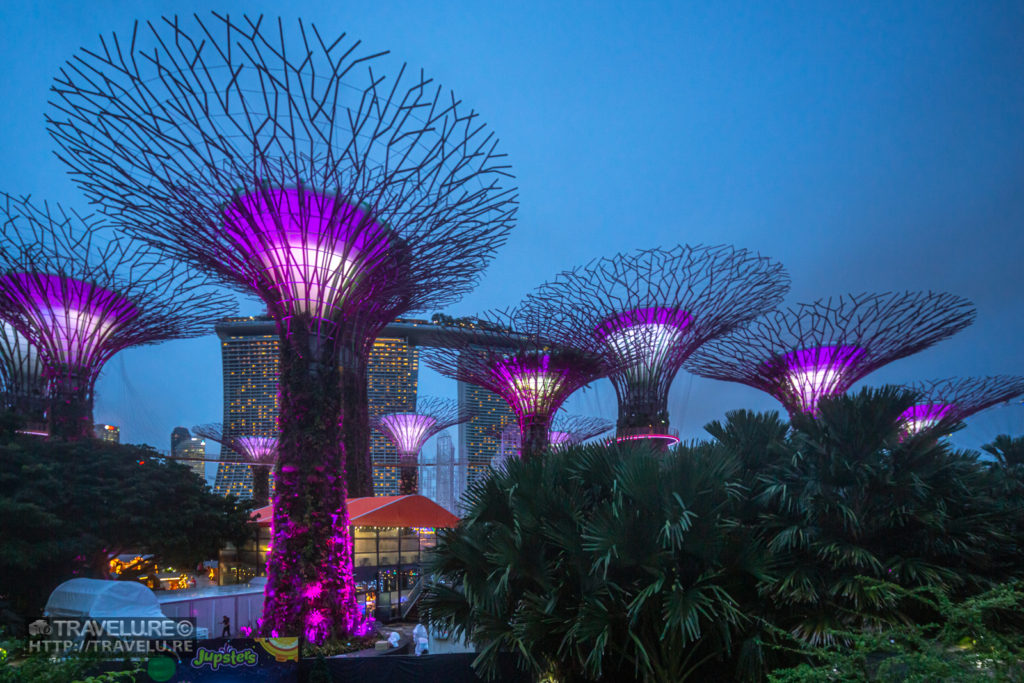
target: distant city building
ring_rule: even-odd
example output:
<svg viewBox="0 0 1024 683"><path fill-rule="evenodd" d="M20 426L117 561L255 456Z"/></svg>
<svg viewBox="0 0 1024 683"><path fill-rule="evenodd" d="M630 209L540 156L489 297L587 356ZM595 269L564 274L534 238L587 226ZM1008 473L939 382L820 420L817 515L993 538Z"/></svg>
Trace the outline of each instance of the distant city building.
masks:
<svg viewBox="0 0 1024 683"><path fill-rule="evenodd" d="M101 424L94 424L94 436L98 439L114 443L120 443L120 432L119 427L113 425Z"/></svg>
<svg viewBox="0 0 1024 683"><path fill-rule="evenodd" d="M516 418L507 402L495 393L471 384L458 382L458 403L469 411L472 419L459 425L460 463L462 469L465 473L457 484L458 494L470 483L486 472L493 458L499 455L501 443L500 436L505 425L516 424Z"/></svg>
<svg viewBox="0 0 1024 683"><path fill-rule="evenodd" d="M433 467L432 486L433 500L451 512L457 514L457 503L461 493L458 486L460 480L464 480L464 476L460 477L460 473L455 460L455 451L451 435L446 431L438 435L433 459Z"/></svg>
<svg viewBox="0 0 1024 683"><path fill-rule="evenodd" d="M225 436L269 436L277 434L279 353L275 322L266 315L223 319L215 328L221 343L224 380L224 414L222 422ZM445 326L419 320L398 319L386 328L383 336L375 341L368 360L368 409L371 417L393 412L414 411L416 407L419 363L418 345L432 343L441 335L462 335L461 327L449 320ZM499 450L501 428L516 421L507 403L497 395L475 386L458 383L458 405L469 410L472 420L459 426L460 458L452 450L452 506L468 482L485 472ZM398 453L382 434L372 430L370 443L375 495L396 495L399 488ZM252 475L248 465L223 462L218 465L214 491L223 495L232 494L245 498L251 497ZM442 491L446 485L439 472L430 485ZM236 454L225 450L220 459L243 460ZM443 434L438 437L438 448L444 448L445 438L451 443L451 437Z"/></svg>
<svg viewBox="0 0 1024 683"><path fill-rule="evenodd" d="M171 443L170 452L172 455L176 453L178 445L184 441L186 441L191 438L190 432L186 427L178 426L173 429L171 435Z"/></svg>
<svg viewBox="0 0 1024 683"><path fill-rule="evenodd" d="M275 323L266 316L224 319L215 329L221 341L224 382L224 416L222 422L225 437L256 436L273 436L277 434L279 353ZM375 342L368 360L368 395L370 416L415 409L418 373L418 351L403 337L382 337ZM374 494L379 495L398 494L398 452L377 432L371 435L371 457L374 463ZM214 486L214 493L249 498L252 492L252 472L248 465L220 462ZM221 460L244 460L241 456L228 450L221 453Z"/></svg>
<svg viewBox="0 0 1024 683"><path fill-rule="evenodd" d="M277 333L273 321L266 317L227 318L214 327L221 342L224 389L223 429L225 438L245 436L277 436L279 354ZM221 461L218 466L213 492L223 495L232 494L240 498L252 498L252 471L248 465ZM222 450L220 460L243 460L243 456L228 450Z"/></svg>
<svg viewBox="0 0 1024 683"><path fill-rule="evenodd" d="M417 403L418 363L418 351L406 338L378 338L372 347L368 361L368 410L371 420L384 414L415 411ZM370 450L373 467L374 495L399 495L399 460L395 447L379 430L373 429L370 436Z"/></svg>
<svg viewBox="0 0 1024 683"><path fill-rule="evenodd" d="M206 475L206 450L205 452L206 443L203 439L196 437L191 437L178 443L173 454L175 457L182 458L181 464L187 466L205 481Z"/></svg>

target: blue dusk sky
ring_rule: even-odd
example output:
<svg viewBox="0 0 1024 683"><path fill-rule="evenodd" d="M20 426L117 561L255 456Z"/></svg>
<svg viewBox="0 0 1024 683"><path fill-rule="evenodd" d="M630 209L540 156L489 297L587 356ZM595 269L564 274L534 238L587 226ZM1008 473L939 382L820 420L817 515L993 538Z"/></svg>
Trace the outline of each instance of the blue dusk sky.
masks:
<svg viewBox="0 0 1024 683"><path fill-rule="evenodd" d="M344 32L425 72L477 109L501 138L520 187L519 223L474 293L447 312L459 315L510 304L559 271L620 251L681 243L736 244L783 261L793 279L789 303L850 292L920 289L945 290L970 298L978 308L977 324L948 341L881 369L865 380L873 384L959 375L1024 373L1024 302L1021 297L1024 244L1024 4L1017 2L684 3L416 2L218 2L217 10L301 17L329 35ZM4 105L0 110L0 189L86 208L55 156L43 122L52 76L81 46L95 47L101 33L130 31L133 20L210 11L210 4L193 2L19 1L0 2L0 58ZM221 365L218 341L210 336L124 351L109 363L99 382L95 419L122 426L122 439L167 448L171 428L222 419ZM685 438L699 437L702 425L734 408L778 409L774 399L751 388L692 377L684 372L674 382L670 403L672 421ZM1024 406L1001 406L972 419L956 443L976 447L1001 431L1024 432ZM614 417L616 399L605 380L569 402L570 411ZM454 383L421 369L421 392L454 395ZM243 313L260 312L258 301L245 299Z"/></svg>

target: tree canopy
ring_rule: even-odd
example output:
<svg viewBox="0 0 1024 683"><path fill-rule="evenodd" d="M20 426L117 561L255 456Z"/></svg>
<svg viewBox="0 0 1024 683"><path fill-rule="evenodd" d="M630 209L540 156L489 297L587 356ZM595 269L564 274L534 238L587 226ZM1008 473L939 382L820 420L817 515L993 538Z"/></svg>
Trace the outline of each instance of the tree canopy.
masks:
<svg viewBox="0 0 1024 683"><path fill-rule="evenodd" d="M54 586L73 577L107 578L110 558L128 551L152 554L163 563L193 568L199 561L214 558L226 542L242 542L251 532L249 505L213 494L199 476L181 464L165 461L152 448L114 444L95 440L64 442L21 436L0 445L0 600L8 603L21 618L37 618Z"/></svg>
<svg viewBox="0 0 1024 683"><path fill-rule="evenodd" d="M438 580L424 599L431 619L480 647L477 665L487 672L498 651L514 651L535 672L553 671L560 680L763 680L771 671L804 663L814 649L848 642L850 633L880 633L909 623L923 629L943 616L929 602L910 598L908 591L926 590L956 604L1024 576L1019 557L1024 544L1019 445L1003 438L992 446L997 462L952 447L944 437L956 424L909 436L898 420L916 396L898 389L883 388L822 400L817 416L796 416L789 425L775 413L735 412L707 426L711 440L682 445L665 455L634 446L590 446L552 452L532 463L514 462L469 489L467 515L457 528L440 534L433 570Z"/></svg>

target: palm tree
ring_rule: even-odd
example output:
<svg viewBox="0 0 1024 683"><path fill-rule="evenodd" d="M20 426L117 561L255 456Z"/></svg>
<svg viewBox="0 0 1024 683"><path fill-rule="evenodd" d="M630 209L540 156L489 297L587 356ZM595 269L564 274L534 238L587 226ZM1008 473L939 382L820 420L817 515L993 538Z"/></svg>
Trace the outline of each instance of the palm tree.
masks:
<svg viewBox="0 0 1024 683"><path fill-rule="evenodd" d="M696 675L701 680L728 679L734 634L747 619L733 593L753 592L757 582L765 579L763 546L758 546L732 516L743 492L729 483L738 464L716 444L697 444L666 455L633 448L587 446L555 452L529 462L516 461L470 488L468 516L456 530L440 534L432 570L438 581L424 599L432 619L479 646L478 666L493 673L498 651L513 651L535 672L555 671L560 681L603 680L682 681Z"/></svg>

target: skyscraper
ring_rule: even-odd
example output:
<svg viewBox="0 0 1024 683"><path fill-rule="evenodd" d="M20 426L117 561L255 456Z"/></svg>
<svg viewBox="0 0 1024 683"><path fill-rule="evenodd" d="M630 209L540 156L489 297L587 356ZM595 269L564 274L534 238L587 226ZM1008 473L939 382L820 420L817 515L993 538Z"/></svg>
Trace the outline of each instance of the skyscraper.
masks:
<svg viewBox="0 0 1024 683"><path fill-rule="evenodd" d="M458 499L461 493L457 485L460 480L454 460L454 448L452 438L446 430L437 436L433 470L433 500L450 511L457 514L456 508Z"/></svg>
<svg viewBox="0 0 1024 683"><path fill-rule="evenodd" d="M225 437L256 436L277 436L279 353L275 323L268 317L260 317L228 318L218 323L214 329L221 341L224 389L224 410L222 423ZM218 466L213 492L223 495L232 494L241 498L250 498L252 494L252 471L248 465L221 462ZM242 460L242 456L228 450L221 453L221 460Z"/></svg>
<svg viewBox="0 0 1024 683"><path fill-rule="evenodd" d="M113 425L101 424L94 424L94 435L97 439L114 443L120 443L119 427Z"/></svg>
<svg viewBox="0 0 1024 683"><path fill-rule="evenodd" d="M179 442L176 447L173 455L183 459L181 463L189 468L201 478L206 481L206 454L205 449L206 443L203 439L196 437L190 437Z"/></svg>
<svg viewBox="0 0 1024 683"><path fill-rule="evenodd" d="M217 324L215 329L221 341L224 382L224 416L222 422L225 437L256 436L273 436L277 434L278 397L278 338L274 321L265 316L226 319ZM368 384L369 414L373 416L389 413L416 410L418 368L418 350L403 336L385 336L375 341L368 360ZM371 434L371 456L374 463L374 495L393 495L398 493L398 456L394 448L376 431ZM224 495L232 494L245 498L252 497L252 472L248 465L221 462L218 466L214 492ZM224 451L220 460L243 460L236 454Z"/></svg>
<svg viewBox="0 0 1024 683"><path fill-rule="evenodd" d="M191 438L191 434L187 428L182 426L178 426L173 429L170 438L171 442L170 453L174 456L177 452L177 448L179 444Z"/></svg>
<svg viewBox="0 0 1024 683"><path fill-rule="evenodd" d="M371 419L389 413L416 411L418 374L418 350L404 338L383 337L376 340L369 356L368 367L368 408ZM399 495L399 462L396 447L378 430L371 430L370 452L373 465L374 495Z"/></svg>
<svg viewBox="0 0 1024 683"><path fill-rule="evenodd" d="M516 418L507 402L495 393L471 384L459 381L457 390L459 405L470 411L471 419L459 425L460 463L465 472L465 479L461 482L462 488L486 472L492 459L499 454L501 432L506 425L516 424Z"/></svg>

